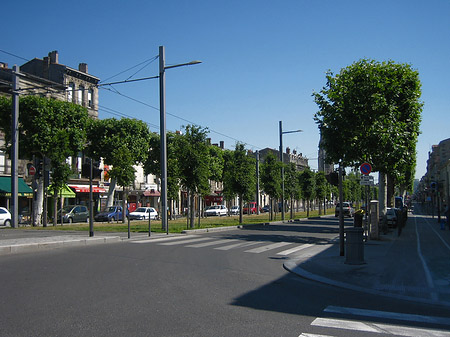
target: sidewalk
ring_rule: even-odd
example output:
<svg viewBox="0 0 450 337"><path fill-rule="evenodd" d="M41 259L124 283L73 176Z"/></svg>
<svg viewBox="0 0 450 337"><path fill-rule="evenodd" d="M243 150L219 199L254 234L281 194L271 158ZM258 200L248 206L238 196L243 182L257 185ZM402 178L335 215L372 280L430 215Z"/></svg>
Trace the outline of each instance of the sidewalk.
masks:
<svg viewBox="0 0 450 337"><path fill-rule="evenodd" d="M364 243L364 264L356 265L345 264L346 256L339 256L339 242L335 243L318 254L289 260L284 263L285 269L302 277L337 287L379 295L450 307L450 230L441 230L435 218L410 215L406 224L399 237L396 229L391 229L387 235L380 234L380 240L370 240ZM424 230L429 230L430 234L427 240L433 240L431 244L442 246L440 260L444 263L437 264L435 257L430 257L422 254L417 239L417 229L422 226Z"/></svg>

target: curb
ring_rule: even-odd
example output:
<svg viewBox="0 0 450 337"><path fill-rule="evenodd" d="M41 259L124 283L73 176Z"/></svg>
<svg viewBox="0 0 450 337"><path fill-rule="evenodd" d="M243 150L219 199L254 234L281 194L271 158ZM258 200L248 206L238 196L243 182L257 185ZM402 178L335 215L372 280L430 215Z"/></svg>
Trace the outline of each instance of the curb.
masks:
<svg viewBox="0 0 450 337"><path fill-rule="evenodd" d="M22 243L14 244L3 246L0 245L0 255L7 255L19 253L23 253L36 251L41 250L47 250L64 247L75 246L83 246L99 244L104 243L109 243L120 242L121 238L118 236L110 236L108 237L103 237L75 239L63 240L51 241L47 241L28 243Z"/></svg>

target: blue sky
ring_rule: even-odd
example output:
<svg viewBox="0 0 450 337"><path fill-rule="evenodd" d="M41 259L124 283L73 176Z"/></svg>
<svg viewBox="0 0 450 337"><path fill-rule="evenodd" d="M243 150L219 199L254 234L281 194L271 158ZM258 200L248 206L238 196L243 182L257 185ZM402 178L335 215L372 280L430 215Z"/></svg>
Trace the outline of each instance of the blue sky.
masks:
<svg viewBox="0 0 450 337"><path fill-rule="evenodd" d="M419 138L416 178L421 178L426 171L426 161L432 145L450 137L450 118L448 112L450 105L450 49L448 41L450 30L450 1L384 0L371 1L357 0L340 1L300 0L266 1L262 0L218 1L213 0L117 1L6 1L2 5L2 23L3 30L0 49L26 59L41 58L53 50L59 51L59 62L76 69L81 61L88 64L89 72L103 80L116 81L158 75L158 60L134 67L157 56L160 44L166 47L166 64L177 64L200 59L203 64L167 70L166 85L167 129L174 131L189 123L208 127L213 142L225 141L226 148L234 148L236 141L245 142L249 149L256 150L267 147L279 148L278 122L282 120L284 131L301 129L305 132L283 136L283 144L308 157L311 168L317 169L317 152L319 133L312 116L318 109L312 98L313 91L319 91L325 84L325 72L330 69L334 73L362 58L408 63L419 72L422 83L423 119ZM158 79L114 86L115 92L103 89L99 92L100 118L118 117L108 112L112 109L120 114L144 120L154 132L159 130L159 94ZM26 61L0 51L0 61L20 65ZM110 78L130 68L131 70Z"/></svg>

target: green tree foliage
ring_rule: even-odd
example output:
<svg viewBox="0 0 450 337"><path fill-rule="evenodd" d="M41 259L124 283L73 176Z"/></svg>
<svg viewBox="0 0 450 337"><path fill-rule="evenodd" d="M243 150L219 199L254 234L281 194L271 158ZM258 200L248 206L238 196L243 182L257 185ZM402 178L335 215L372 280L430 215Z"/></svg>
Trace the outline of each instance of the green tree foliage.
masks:
<svg viewBox="0 0 450 337"><path fill-rule="evenodd" d="M420 102L421 88L418 72L406 64L399 64L392 61L385 62L363 59L343 69L336 75L329 71L326 76L327 82L325 87L318 93L313 94L315 101L319 107L319 111L315 115L315 119L320 129L323 139L323 145L331 162L343 161L344 166L356 167L363 162L370 162L375 170L394 176L399 182L413 179L416 156L416 147L423 103Z"/></svg>
<svg viewBox="0 0 450 337"><path fill-rule="evenodd" d="M86 141L86 127L89 117L86 109L78 105L49 98L34 96L20 97L19 106L19 150L20 158L30 160L35 156L42 159L46 157L50 159L52 167L52 185L56 191L65 184L70 173L66 158L76 154L84 148ZM12 102L10 98L0 97L0 127L5 136L5 149L8 153L11 145L11 120ZM40 220L43 198L39 197L34 204L34 225L40 224ZM38 196L43 196L43 182L39 182Z"/></svg>
<svg viewBox="0 0 450 337"><path fill-rule="evenodd" d="M301 188L304 200L306 200L308 204L307 209L307 216L309 216L309 213L311 205L311 201L314 199L315 195L315 177L314 172L313 172L308 168L306 168L299 176L299 180L300 188Z"/></svg>
<svg viewBox="0 0 450 337"><path fill-rule="evenodd" d="M322 213L322 204L327 195L327 187L328 183L325 177L324 171L320 171L314 174L315 181L314 185L315 189L314 193L319 202L319 215L323 214Z"/></svg>
<svg viewBox="0 0 450 337"><path fill-rule="evenodd" d="M273 153L269 152L261 166L260 173L261 186L263 191L270 196L271 204L271 219L272 217L272 211L274 208L273 204L277 199L281 197L282 191L281 168L282 163L279 161ZM278 206L275 208L278 209Z"/></svg>
<svg viewBox="0 0 450 337"><path fill-rule="evenodd" d="M301 192L299 184L299 179L298 177L299 173L297 170L296 164L291 162L285 166L284 174L285 186L285 196L289 197L290 201L290 214L291 220L293 217L293 208L294 200L299 200L301 197Z"/></svg>
<svg viewBox="0 0 450 337"><path fill-rule="evenodd" d="M110 170L110 177L116 180L119 185L125 188L133 183L135 176L135 170L133 166L143 163L146 158L149 146L148 142L150 135L147 124L139 120L125 118L119 119L112 118L101 120L91 120L88 127L88 139L87 154L98 161L101 157L105 163L114 167ZM125 216L122 220L125 221Z"/></svg>
<svg viewBox="0 0 450 337"><path fill-rule="evenodd" d="M189 191L191 200L190 205L190 227L194 229L194 196L195 194L204 196L210 193L209 179L210 175L209 147L206 141L206 137L208 132L206 129L191 125L186 126L184 135L180 138L179 147L180 175L180 183Z"/></svg>
<svg viewBox="0 0 450 337"><path fill-rule="evenodd" d="M224 154L224 170L223 174L224 192L228 198L238 194L240 207L240 224L243 220L242 218L243 204L243 200L253 200L255 193L256 182L255 171L256 163L253 157L248 156L243 144L237 143L234 151L226 152Z"/></svg>

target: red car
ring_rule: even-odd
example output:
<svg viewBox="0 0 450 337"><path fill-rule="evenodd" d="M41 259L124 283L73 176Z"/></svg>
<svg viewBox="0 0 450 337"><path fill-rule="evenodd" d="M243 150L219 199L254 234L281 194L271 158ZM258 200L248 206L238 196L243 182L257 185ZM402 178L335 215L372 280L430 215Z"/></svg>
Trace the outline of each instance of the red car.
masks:
<svg viewBox="0 0 450 337"><path fill-rule="evenodd" d="M257 209L256 202L248 202L250 203L246 203L243 208L243 214L255 214L257 213ZM260 210L261 212L261 207Z"/></svg>

